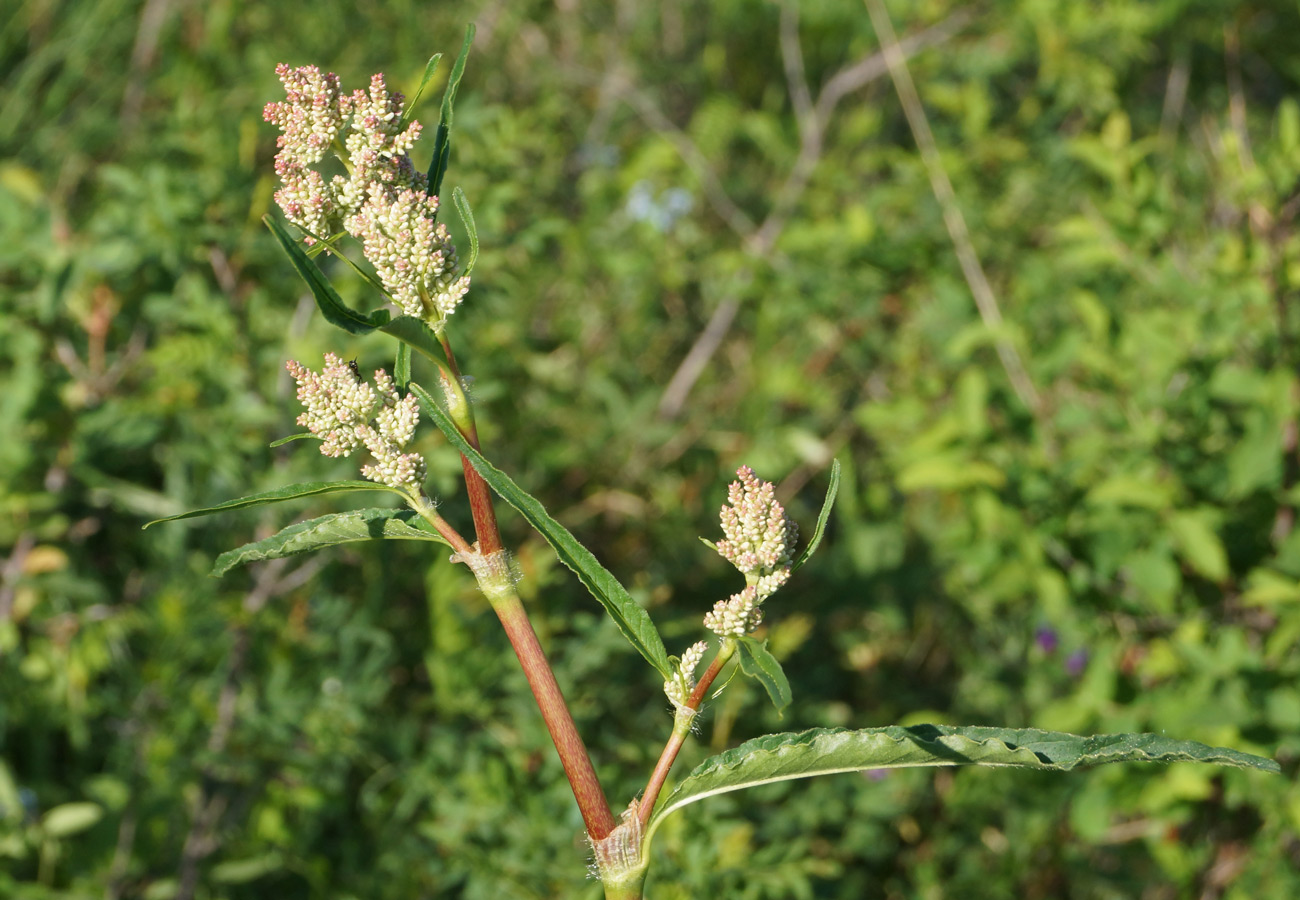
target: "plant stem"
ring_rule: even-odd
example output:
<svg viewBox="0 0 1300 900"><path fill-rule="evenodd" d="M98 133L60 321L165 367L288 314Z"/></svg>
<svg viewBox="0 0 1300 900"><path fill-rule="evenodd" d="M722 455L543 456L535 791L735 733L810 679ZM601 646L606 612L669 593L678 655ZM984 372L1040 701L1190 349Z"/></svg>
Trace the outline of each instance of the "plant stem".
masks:
<svg viewBox="0 0 1300 900"><path fill-rule="evenodd" d="M496 520L489 486L462 454L462 466L478 542L477 550L461 556L470 566L498 616L521 665L557 751L579 807L590 840L604 840L615 827L615 821L589 755L514 585ZM439 334L453 381L441 375L450 414L458 429L474 449L480 449L472 408L460 382L461 376L446 332Z"/></svg>
<svg viewBox="0 0 1300 900"><path fill-rule="evenodd" d="M690 725L712 683L735 651L735 641L727 638L709 667L700 678L685 705L676 712L673 731L664 748L644 791L638 811L638 816L643 826L647 824L656 802L674 762L690 731Z"/></svg>
<svg viewBox="0 0 1300 900"><path fill-rule="evenodd" d="M462 469L480 551L487 556L503 550L495 515L490 488L462 453ZM449 342L443 335L442 340L451 371L451 377L440 371L440 379L444 394L448 401L449 415L467 441L477 450L481 449L471 406L460 382L460 376L452 355Z"/></svg>
<svg viewBox="0 0 1300 900"><path fill-rule="evenodd" d="M585 746L579 734L557 682L517 593L511 588L508 592L489 597L515 651L557 750L583 817L587 833L592 840L602 840L614 829L615 821Z"/></svg>
<svg viewBox="0 0 1300 900"><path fill-rule="evenodd" d="M424 497L412 497L408 494L408 500L413 509L423 518L432 525L460 556L464 557L475 552L461 534L457 531L437 513L432 502Z"/></svg>

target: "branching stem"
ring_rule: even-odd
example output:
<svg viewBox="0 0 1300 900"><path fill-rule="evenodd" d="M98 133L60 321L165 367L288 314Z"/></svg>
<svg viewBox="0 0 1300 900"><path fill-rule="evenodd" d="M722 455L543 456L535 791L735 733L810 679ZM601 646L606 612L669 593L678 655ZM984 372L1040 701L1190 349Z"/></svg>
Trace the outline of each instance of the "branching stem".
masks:
<svg viewBox="0 0 1300 900"><path fill-rule="evenodd" d="M704 674L700 678L685 705L678 710L674 723L674 727L648 782L638 810L638 816L644 826L648 822L658 797L678 754L690 731L690 726L704 698L718 674L734 653L736 645L734 640L727 639Z"/></svg>
<svg viewBox="0 0 1300 900"><path fill-rule="evenodd" d="M524 672L556 748L584 820L588 835L594 842L606 838L616 824L589 755L511 578L494 511L490 487L462 454L463 471L477 538L477 548L468 547L462 537L457 549L463 562L469 564L502 624ZM460 373L448 338L444 331L438 335L447 358L450 375L441 374L442 386L451 418L470 445L480 450L473 412L460 380Z"/></svg>

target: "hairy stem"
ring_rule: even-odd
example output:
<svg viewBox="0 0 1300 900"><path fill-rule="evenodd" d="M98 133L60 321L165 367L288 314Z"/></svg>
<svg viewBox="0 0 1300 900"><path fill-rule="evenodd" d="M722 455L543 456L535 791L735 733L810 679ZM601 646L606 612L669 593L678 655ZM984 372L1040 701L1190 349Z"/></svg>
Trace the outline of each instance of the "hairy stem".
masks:
<svg viewBox="0 0 1300 900"><path fill-rule="evenodd" d="M474 550L459 532L457 531L437 513L432 501L425 497L409 498L409 504L417 513L438 531L439 535L443 537L459 555L473 554Z"/></svg>

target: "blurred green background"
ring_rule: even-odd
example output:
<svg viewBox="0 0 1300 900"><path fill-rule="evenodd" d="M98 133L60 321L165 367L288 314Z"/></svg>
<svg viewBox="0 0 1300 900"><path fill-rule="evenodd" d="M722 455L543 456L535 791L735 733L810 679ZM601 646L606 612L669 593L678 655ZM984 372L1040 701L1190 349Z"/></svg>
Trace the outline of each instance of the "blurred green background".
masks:
<svg viewBox="0 0 1300 900"><path fill-rule="evenodd" d="M464 573L421 547L368 544L207 578L214 556L300 518L348 507L340 497L140 530L148 519L294 481L353 476L349 463L269 441L297 430L287 356L317 365L324 350L387 366L392 346L328 329L259 219L270 210L275 130L261 121L262 104L282 96L274 64L316 64L360 88L375 70L410 92L432 52L447 54L422 110L426 162L443 81L469 20L479 29L459 98L449 177L473 203L483 248L472 292L451 323L489 456L550 507L645 602L675 653L699 638L702 612L738 586L727 565L703 547L736 465L754 465L809 532L835 456L846 475L824 550L769 604L767 637L792 679L797 704L778 720L757 685L737 681L707 713L677 772L762 731L934 721L1091 731L1154 731L1278 757L1286 775L1133 765L1067 776L976 770L847 775L714 798L674 818L657 839L649 892L655 898L1254 898L1300 896L1300 652L1300 458L1297 454L1300 346L1300 9L1288 2L998 0L889 2L944 163L1005 322L990 330L978 314L864 7L852 0L470 3L4 0L0 35L0 898L596 898L576 807L508 644ZM658 681L541 541L503 510L536 623L616 806L642 787L671 722ZM431 483L451 521L469 527L454 455L430 433ZM1011 388L998 345L1017 351L1037 399ZM340 290L365 305L361 283L337 268Z"/></svg>

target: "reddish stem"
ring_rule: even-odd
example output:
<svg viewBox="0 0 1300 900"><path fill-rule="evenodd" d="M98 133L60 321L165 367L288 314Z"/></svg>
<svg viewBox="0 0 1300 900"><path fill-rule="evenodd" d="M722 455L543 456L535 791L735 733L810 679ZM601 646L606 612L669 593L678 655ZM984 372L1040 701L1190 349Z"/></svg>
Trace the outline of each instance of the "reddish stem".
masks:
<svg viewBox="0 0 1300 900"><path fill-rule="evenodd" d="M452 547L459 554L465 556L473 554L474 550L459 532L457 531L439 515L432 513L432 518L427 519L439 533Z"/></svg>
<svg viewBox="0 0 1300 900"><path fill-rule="evenodd" d="M461 457L464 479L479 548L484 555L492 555L502 550L502 544L493 506L491 489L462 453ZM472 408L466 397L467 423L462 429L462 423L453 415L453 420L466 440L476 450L481 450ZM447 358L451 376L458 380L456 385L444 385L444 391L458 390L463 394L463 387L459 382L461 377L448 339L444 333L439 338Z"/></svg>
<svg viewBox="0 0 1300 900"><path fill-rule="evenodd" d="M646 787L638 811L638 816L643 826L647 824L654 806L676 758L688 735L688 730L675 728L664 748ZM719 652L700 679L685 705L692 711L698 711L704 696L729 658L731 654Z"/></svg>
<svg viewBox="0 0 1300 900"><path fill-rule="evenodd" d="M480 552L487 556L502 551L502 544L496 520L489 487L465 456L461 455L462 464L466 487ZM477 436L465 435L473 447L479 450Z"/></svg>
<svg viewBox="0 0 1300 900"><path fill-rule="evenodd" d="M615 828L615 821L585 746L579 735L561 691L524 609L517 597L512 595L511 599L494 603L494 608L516 653L553 740L583 817L588 836L595 841L603 840Z"/></svg>
<svg viewBox="0 0 1300 900"><path fill-rule="evenodd" d="M615 820L586 748L525 610L517 594L511 591L493 598L492 603L521 665L557 751L579 807L589 837L594 841L604 840L615 827ZM462 453L462 466L481 557L489 557L503 551L489 486ZM452 375L459 383L455 386L463 392L459 370L446 332L439 336ZM471 406L467 426L461 433L477 451L480 446Z"/></svg>

